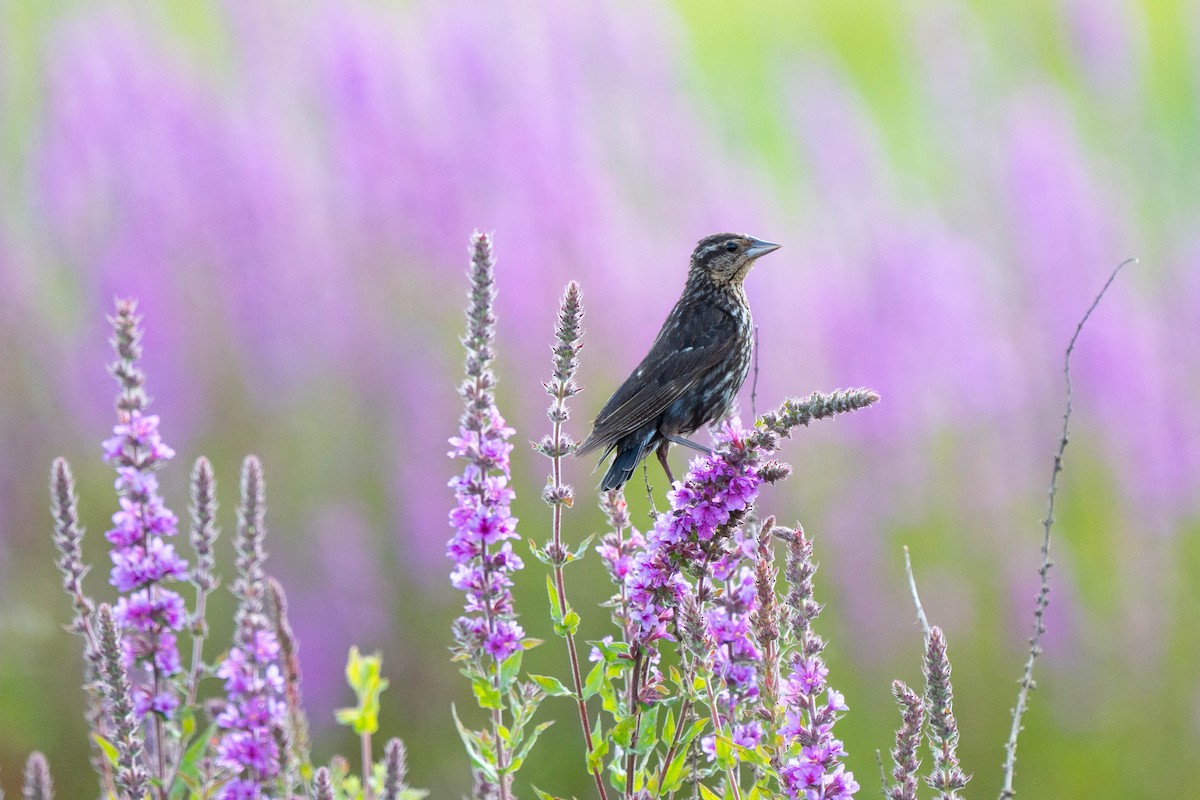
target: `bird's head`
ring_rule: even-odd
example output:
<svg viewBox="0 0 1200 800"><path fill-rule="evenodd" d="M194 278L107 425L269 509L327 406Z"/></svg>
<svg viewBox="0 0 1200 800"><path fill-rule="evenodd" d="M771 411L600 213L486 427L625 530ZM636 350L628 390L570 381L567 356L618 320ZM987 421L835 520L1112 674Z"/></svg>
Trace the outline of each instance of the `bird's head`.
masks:
<svg viewBox="0 0 1200 800"><path fill-rule="evenodd" d="M756 259L777 249L780 245L760 240L746 234L717 233L700 240L692 255L689 276L691 280L702 280L720 288L738 288Z"/></svg>

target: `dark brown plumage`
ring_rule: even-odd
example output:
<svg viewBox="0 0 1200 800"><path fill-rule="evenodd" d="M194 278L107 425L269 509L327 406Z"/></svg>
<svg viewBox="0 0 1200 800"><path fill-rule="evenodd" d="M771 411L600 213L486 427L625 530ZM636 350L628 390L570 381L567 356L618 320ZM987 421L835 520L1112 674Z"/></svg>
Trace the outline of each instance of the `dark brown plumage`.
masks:
<svg viewBox="0 0 1200 800"><path fill-rule="evenodd" d="M753 322L742 282L756 259L780 247L743 234L721 233L702 238L693 253L684 292L665 321L648 354L612 396L594 422L593 431L575 452L578 456L600 448L617 452L601 483L601 490L620 488L626 482L642 459L655 449L669 479L674 481L665 457L671 441L708 451L683 437L723 415L732 404L747 375L751 361Z"/></svg>

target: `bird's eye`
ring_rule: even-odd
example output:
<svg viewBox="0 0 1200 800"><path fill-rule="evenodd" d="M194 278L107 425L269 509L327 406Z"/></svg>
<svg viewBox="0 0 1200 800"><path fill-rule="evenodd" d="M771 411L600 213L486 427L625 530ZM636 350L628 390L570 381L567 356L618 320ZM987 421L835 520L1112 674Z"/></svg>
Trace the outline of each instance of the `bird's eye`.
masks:
<svg viewBox="0 0 1200 800"><path fill-rule="evenodd" d="M730 241L726 243L725 248L728 252L736 252L738 249L738 244L734 241Z"/></svg>

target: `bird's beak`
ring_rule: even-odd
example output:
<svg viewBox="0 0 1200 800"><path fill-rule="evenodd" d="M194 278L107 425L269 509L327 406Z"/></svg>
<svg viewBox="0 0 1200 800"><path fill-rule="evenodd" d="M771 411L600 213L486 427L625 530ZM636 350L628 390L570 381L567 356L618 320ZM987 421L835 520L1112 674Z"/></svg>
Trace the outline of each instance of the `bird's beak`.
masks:
<svg viewBox="0 0 1200 800"><path fill-rule="evenodd" d="M763 241L755 238L751 238L751 246L746 250L746 255L749 259L753 260L779 249L781 245L774 243Z"/></svg>

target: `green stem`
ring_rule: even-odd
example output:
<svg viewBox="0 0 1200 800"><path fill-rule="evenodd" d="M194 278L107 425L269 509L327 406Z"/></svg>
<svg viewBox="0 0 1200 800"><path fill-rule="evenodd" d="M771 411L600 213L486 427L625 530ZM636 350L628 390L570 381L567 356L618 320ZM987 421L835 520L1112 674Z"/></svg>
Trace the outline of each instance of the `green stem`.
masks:
<svg viewBox="0 0 1200 800"><path fill-rule="evenodd" d="M715 736L722 736L722 729L717 712L717 704L710 677L706 670L704 677L705 686L708 697L711 719L713 726ZM731 765L727 770L728 783L733 795L734 800L741 800L740 792L734 771Z"/></svg>
<svg viewBox="0 0 1200 800"><path fill-rule="evenodd" d="M589 761L595 748L593 738L589 727L586 703L583 696L583 684L577 648L573 634L567 630L566 638L575 692L578 714L587 750L586 756ZM562 513L562 501L555 501L553 508L553 543L554 577L558 600L560 619L566 617L568 605L565 592L565 584L562 565L559 559L564 553L561 541ZM561 434L561 421L556 419L553 426L553 440L554 454L552 461L553 488L557 492L562 487L561 470L561 457L559 445ZM593 774L599 797L603 800L608 800L601 770L597 770Z"/></svg>
<svg viewBox="0 0 1200 800"><path fill-rule="evenodd" d="M626 775L625 798L633 798L636 755L635 750L637 743L641 712L641 705L638 699L640 688L641 671L644 654L642 648L639 644L635 650L632 678L629 696L629 713L634 719L633 729L630 740L630 744L626 759Z"/></svg>
<svg viewBox="0 0 1200 800"><path fill-rule="evenodd" d="M371 745L371 734L365 731L361 736L362 783L364 800L373 800L373 789L371 785L372 770Z"/></svg>

